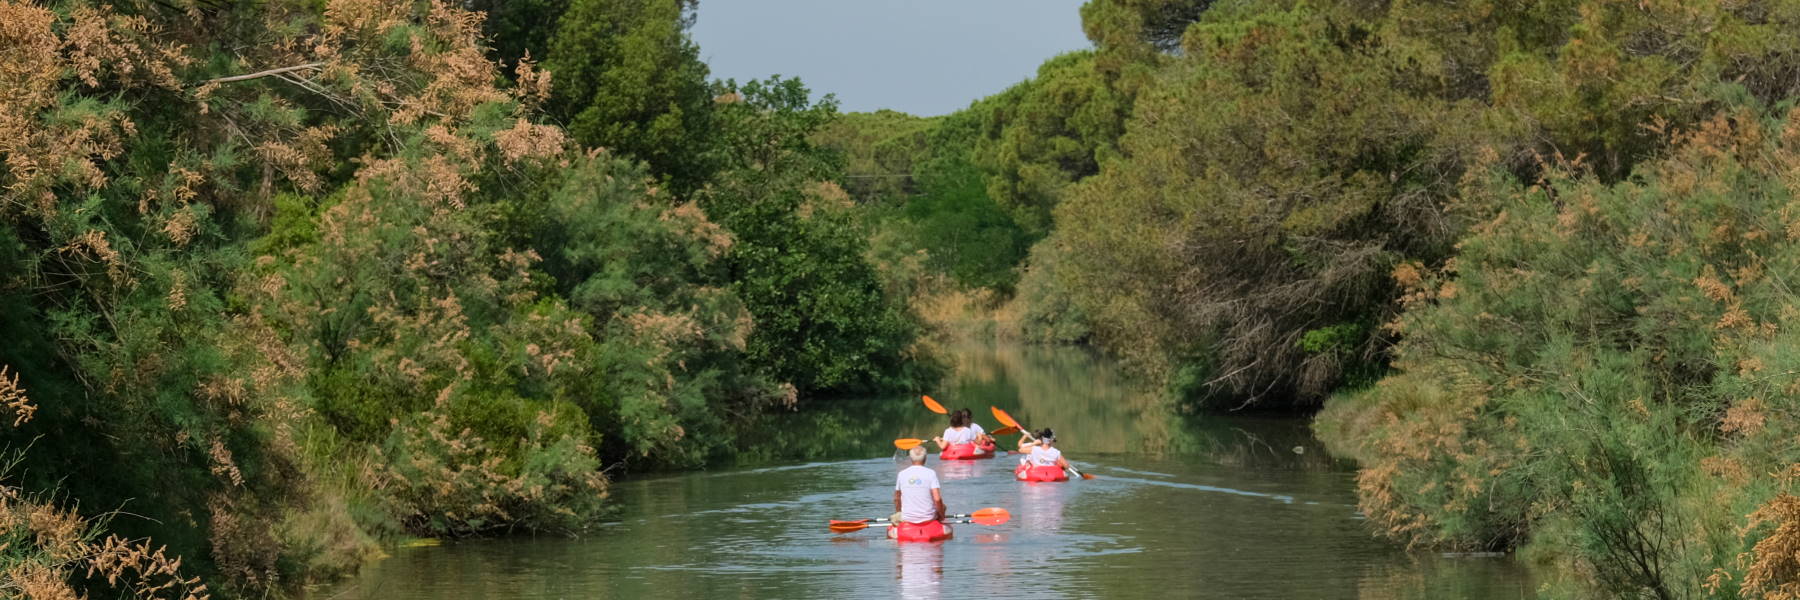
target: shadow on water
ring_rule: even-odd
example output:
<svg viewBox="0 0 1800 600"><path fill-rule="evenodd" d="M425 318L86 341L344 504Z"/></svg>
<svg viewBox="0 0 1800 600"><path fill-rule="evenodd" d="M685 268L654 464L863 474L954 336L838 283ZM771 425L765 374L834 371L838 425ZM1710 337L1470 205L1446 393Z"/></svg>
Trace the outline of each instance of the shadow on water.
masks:
<svg viewBox="0 0 1800 600"><path fill-rule="evenodd" d="M897 438L927 438L945 427L945 417L928 412L914 395L841 400L761 420L752 450L738 469L664 475L619 482L612 491L621 508L618 520L581 539L504 539L399 550L349 583L318 591L317 598L440 598L839 597L860 596L922 598L1020 594L1056 597L1343 598L1386 600L1441 598L1506 599L1534 597L1529 579L1511 558L1459 558L1409 553L1372 539L1356 511L1351 466L1330 459L1299 420L1182 416L1102 360L1075 348L979 347L956 348L956 373L930 394L951 408L970 407L989 430L997 427L986 408L997 404L1032 427L1054 427L1066 454L1098 479L1060 483L1023 483L1011 479L1014 458L945 463L933 459L952 513L993 505L1012 511L1012 520L1000 526L957 525L955 539L934 544L896 544L877 528L837 536L825 530L825 520L877 517L891 513Z"/></svg>

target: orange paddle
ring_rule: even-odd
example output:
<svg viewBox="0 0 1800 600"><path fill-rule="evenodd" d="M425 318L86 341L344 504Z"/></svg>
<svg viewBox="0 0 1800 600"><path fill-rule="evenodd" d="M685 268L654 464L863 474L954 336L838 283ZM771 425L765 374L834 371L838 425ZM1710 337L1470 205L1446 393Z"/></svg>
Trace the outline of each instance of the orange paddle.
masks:
<svg viewBox="0 0 1800 600"><path fill-rule="evenodd" d="M940 414L947 414L947 410L943 406L927 395L922 395L921 397L924 404L930 411Z"/></svg>
<svg viewBox="0 0 1800 600"><path fill-rule="evenodd" d="M961 524L972 523L982 525L997 525L1007 523L1010 519L1010 513L1003 508L995 507L987 507L970 514L962 514L948 515L942 522L946 524ZM837 533L844 533L853 532L873 526L890 526L894 524L885 518L850 520L830 520L828 529Z"/></svg>
<svg viewBox="0 0 1800 600"><path fill-rule="evenodd" d="M902 450L909 450L922 444L928 440L912 438L903 438L894 440L895 447Z"/></svg>
<svg viewBox="0 0 1800 600"><path fill-rule="evenodd" d="M1010 518L1010 513L1003 508L995 507L987 507L971 513L945 515L945 518L970 518L991 520L998 519L1001 523ZM868 522L881 523L891 522L890 518L870 518L854 520L831 520L830 524L870 523Z"/></svg>
<svg viewBox="0 0 1800 600"><path fill-rule="evenodd" d="M996 419L1008 428L1018 431L1024 431L1023 427L1007 413L996 406L991 408L992 413ZM1035 437L1028 431L1025 432L1026 437Z"/></svg>

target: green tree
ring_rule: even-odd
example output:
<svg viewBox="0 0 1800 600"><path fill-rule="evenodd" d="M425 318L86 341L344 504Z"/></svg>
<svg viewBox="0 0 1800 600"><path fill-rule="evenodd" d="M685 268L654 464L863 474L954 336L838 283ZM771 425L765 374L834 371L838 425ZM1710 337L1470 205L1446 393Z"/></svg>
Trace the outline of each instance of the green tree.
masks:
<svg viewBox="0 0 1800 600"><path fill-rule="evenodd" d="M885 109L870 113L852 113L840 115L819 129L813 140L818 146L840 154L844 165L843 187L859 205L902 199L918 192L914 166L932 150L927 144L926 135L942 118L923 118Z"/></svg>
<svg viewBox="0 0 1800 600"><path fill-rule="evenodd" d="M484 13L483 32L492 44L490 51L492 57L504 67L514 65L528 56L539 61L544 59L555 31L557 19L569 8L570 0L465 0L462 5L470 10Z"/></svg>
<svg viewBox="0 0 1800 600"><path fill-rule="evenodd" d="M988 196L1012 212L1022 228L1039 238L1053 229L1052 216L1070 184L1098 173L1101 162L1114 153L1129 108L1095 68L1095 56L1090 50L1059 55L1040 66L1036 77L983 101L978 109L984 117L979 138L974 141L971 157L990 174Z"/></svg>
<svg viewBox="0 0 1800 600"><path fill-rule="evenodd" d="M1458 230L1441 208L1466 158L1457 149L1435 146L1441 123L1457 123L1456 110L1410 92L1429 79L1370 29L1375 25L1299 7L1248 12L1235 21L1200 24L1189 30L1187 56L1141 94L1117 159L1074 187L1056 211L1059 228L1047 242L1060 249L1058 275L1102 343L1149 370L1169 375L1186 368L1199 368L1191 394L1233 404L1317 404L1349 368L1380 360L1384 341L1369 328L1331 352L1308 352L1303 342L1309 332L1354 323L1383 323L1395 293L1386 274L1402 258L1441 259Z"/></svg>
<svg viewBox="0 0 1800 600"><path fill-rule="evenodd" d="M749 341L748 358L777 380L791 382L802 394L909 388L925 382L935 367L915 346L919 328L902 298L889 296L865 256L867 241L852 212L848 194L831 181L839 173L838 155L812 144L813 134L835 116L836 102L830 95L815 104L798 80L777 78L735 86L725 94L733 100L721 106L719 131L730 167L700 197L700 205L736 238L726 259L730 281L755 318L756 327Z"/></svg>
<svg viewBox="0 0 1800 600"><path fill-rule="evenodd" d="M698 186L714 172L711 150L712 91L707 82L709 72L685 30L691 23L691 4L680 0L572 0L557 20L544 67L555 74L553 114L566 122L570 134L583 145L607 148L645 160L656 174L671 178L682 192Z"/></svg>
<svg viewBox="0 0 1800 600"><path fill-rule="evenodd" d="M1181 50L1183 36L1190 25L1200 20L1216 0L1091 0L1082 7L1083 22L1090 39L1103 48L1144 47L1163 52L1177 52Z"/></svg>

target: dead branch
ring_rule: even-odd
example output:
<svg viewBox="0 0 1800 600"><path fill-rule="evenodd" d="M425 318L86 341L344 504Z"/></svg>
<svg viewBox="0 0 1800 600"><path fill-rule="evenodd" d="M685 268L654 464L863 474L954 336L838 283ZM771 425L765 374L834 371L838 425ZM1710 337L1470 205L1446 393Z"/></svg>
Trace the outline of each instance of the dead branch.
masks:
<svg viewBox="0 0 1800 600"><path fill-rule="evenodd" d="M282 74L300 70L315 69L324 66L324 62L309 63L267 70L254 73L218 78L207 80L203 84L223 83L240 81Z"/></svg>

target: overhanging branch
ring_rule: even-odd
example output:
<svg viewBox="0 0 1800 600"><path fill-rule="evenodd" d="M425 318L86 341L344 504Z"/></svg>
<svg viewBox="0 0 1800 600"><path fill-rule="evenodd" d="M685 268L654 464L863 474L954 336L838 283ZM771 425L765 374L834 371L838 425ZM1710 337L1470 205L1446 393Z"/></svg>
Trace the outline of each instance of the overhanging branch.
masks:
<svg viewBox="0 0 1800 600"><path fill-rule="evenodd" d="M267 70L254 73L211 79L204 82L206 84L223 83L240 81L283 74L295 71L320 68L325 65L322 61Z"/></svg>

